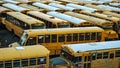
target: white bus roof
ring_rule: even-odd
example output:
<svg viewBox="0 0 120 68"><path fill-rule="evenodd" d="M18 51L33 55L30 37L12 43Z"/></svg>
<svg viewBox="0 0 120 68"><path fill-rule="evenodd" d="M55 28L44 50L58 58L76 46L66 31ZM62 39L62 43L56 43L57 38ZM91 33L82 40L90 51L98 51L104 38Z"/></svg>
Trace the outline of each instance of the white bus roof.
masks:
<svg viewBox="0 0 120 68"><path fill-rule="evenodd" d="M47 12L47 14L60 18L74 23L77 24L79 24L83 22L88 22L85 20L74 17L64 14L57 12Z"/></svg>
<svg viewBox="0 0 120 68"><path fill-rule="evenodd" d="M19 11L30 10L25 8L12 4L8 3L7 3L6 4L2 4L2 6L6 7L15 11L21 12Z"/></svg>
<svg viewBox="0 0 120 68"><path fill-rule="evenodd" d="M100 42L88 43L80 44L76 44L64 45L67 46L75 52L83 52L90 51L103 50L112 49L116 48L120 48L120 41L108 41L104 42Z"/></svg>
<svg viewBox="0 0 120 68"><path fill-rule="evenodd" d="M93 12L97 10L97 9L87 7L75 4L69 3L70 4L66 4L66 6L74 7L75 8L87 11L89 11Z"/></svg>
<svg viewBox="0 0 120 68"><path fill-rule="evenodd" d="M50 6L52 6L60 8L71 11L75 9L75 8L67 6L61 5L62 4L53 3L49 3Z"/></svg>
<svg viewBox="0 0 120 68"><path fill-rule="evenodd" d="M120 8L110 6L106 5L99 5L97 6L101 7L105 9L108 9L113 10L120 11Z"/></svg>
<svg viewBox="0 0 120 68"><path fill-rule="evenodd" d="M47 9L53 11L57 10L58 9L60 8L50 6L42 3L36 2L34 3L33 4L33 5L41 8Z"/></svg>
<svg viewBox="0 0 120 68"><path fill-rule="evenodd" d="M21 2L10 0L2 0L5 2L15 4L19 4Z"/></svg>

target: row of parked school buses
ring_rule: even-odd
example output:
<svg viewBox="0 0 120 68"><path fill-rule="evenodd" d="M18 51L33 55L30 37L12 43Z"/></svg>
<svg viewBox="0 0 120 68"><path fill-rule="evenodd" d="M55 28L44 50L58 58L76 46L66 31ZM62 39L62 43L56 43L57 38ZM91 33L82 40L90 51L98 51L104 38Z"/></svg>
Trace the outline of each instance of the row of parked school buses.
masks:
<svg viewBox="0 0 120 68"><path fill-rule="evenodd" d="M12 47L6 48L1 48L0 51L0 67L3 68L120 68L120 41L107 41L105 42L94 42L90 43L76 44L68 44L64 45L63 43L62 47L61 52L59 57L50 59L49 54L50 56L50 51L48 49L41 45L25 46ZM19 44L14 44L17 45Z"/></svg>
<svg viewBox="0 0 120 68"><path fill-rule="evenodd" d="M0 67L7 68L15 68L19 67L30 68L79 68L105 68L103 67L110 68L118 68L120 67L119 54L119 44L120 42L118 41L103 42L103 41L110 40L114 40L119 39L120 35L120 16L119 12L120 9L116 7L107 9L108 8L103 8L104 5L96 4L91 4L93 3L87 4L85 3L81 5L80 3L74 3L61 0L62 1L44 2L46 1L38 2L30 2L27 4L23 4L12 1L8 3L7 0L4 0L7 2L0 3L0 20L5 26L8 30L13 32L22 39L17 43L13 43L8 46L13 47L11 48L5 48L1 49L0 63ZM49 55L61 55L59 56L61 57L57 58L50 59ZM99 7L103 7L101 8L96 8L96 6ZM89 43L91 42L98 42L96 43ZM5 52L1 51L5 49ZM38 45L43 45L41 46L36 46ZM84 43L85 44L80 44L80 43ZM20 46L24 46L25 47L20 47ZM95 7L91 7L91 5L93 6ZM12 4L10 3L13 2ZM109 5L108 3L107 6ZM20 54L17 53L19 52Z"/></svg>
<svg viewBox="0 0 120 68"><path fill-rule="evenodd" d="M39 44L43 45L49 49L52 56L53 55L59 55L60 53L61 45L64 44L80 43L91 42L96 42L108 40L114 40L119 39L119 32L120 34L119 26L120 20L119 13L114 12L110 11L102 11L102 13L107 12L113 13L113 15L102 14L96 9L88 7L84 7L86 6L71 3L67 3L64 5L57 3L46 3L35 2L28 4L15 4L7 3L1 4L1 13L1 22L5 25L8 30L14 32L17 36L21 37L21 41L19 43L22 45L34 45ZM47 12L42 11L42 10L46 10ZM61 11L63 10L67 11L65 12ZM52 29L54 28L60 28L58 29ZM33 30L28 30L28 29L32 29ZM60 9L60 13L59 11L58 9ZM52 9L49 9L50 7ZM79 11L77 10L80 9ZM31 10L30 8L31 6ZM56 8L57 6L57 10ZM113 10L112 8L111 10ZM49 8L48 7L49 5ZM38 11L39 10L41 11ZM87 11L88 10L90 11Z"/></svg>

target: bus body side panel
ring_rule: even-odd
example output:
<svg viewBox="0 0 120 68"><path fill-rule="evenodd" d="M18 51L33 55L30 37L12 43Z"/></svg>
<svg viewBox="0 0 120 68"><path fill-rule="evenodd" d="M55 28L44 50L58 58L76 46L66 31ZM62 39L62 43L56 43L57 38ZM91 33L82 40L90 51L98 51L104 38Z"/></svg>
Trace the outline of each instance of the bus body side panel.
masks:
<svg viewBox="0 0 120 68"><path fill-rule="evenodd" d="M6 20L5 21L6 25L5 23L6 28L10 31L13 31L17 36L21 37L23 32L23 29L13 24Z"/></svg>

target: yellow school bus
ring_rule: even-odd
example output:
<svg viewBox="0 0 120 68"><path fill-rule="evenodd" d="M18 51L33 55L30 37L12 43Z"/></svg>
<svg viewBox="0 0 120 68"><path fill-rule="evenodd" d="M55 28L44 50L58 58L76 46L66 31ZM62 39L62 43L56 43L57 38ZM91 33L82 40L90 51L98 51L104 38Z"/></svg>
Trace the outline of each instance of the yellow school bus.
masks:
<svg viewBox="0 0 120 68"><path fill-rule="evenodd" d="M113 10L107 9L105 9L101 7L95 5L89 4L88 4L83 5L89 7L94 8L102 11L101 12L101 13L106 15L110 15L115 17L119 17L120 18L119 12L117 16L117 13L112 11Z"/></svg>
<svg viewBox="0 0 120 68"><path fill-rule="evenodd" d="M4 22L6 27L9 31L13 31L17 36L21 37L21 36L24 31L24 30L31 29L44 29L45 27L45 23L41 21L31 17L19 12L7 12L5 16L6 17L5 22Z"/></svg>
<svg viewBox="0 0 120 68"><path fill-rule="evenodd" d="M51 11L64 12L66 11L63 9L62 9L55 7L49 6L49 5L38 2L33 3L31 4L37 7L45 9Z"/></svg>
<svg viewBox="0 0 120 68"><path fill-rule="evenodd" d="M17 12L25 13L31 9L27 9L14 4L8 3L4 3L6 4L2 4L2 6L10 9Z"/></svg>
<svg viewBox="0 0 120 68"><path fill-rule="evenodd" d="M29 4L20 4L18 5L27 9L29 9L33 11L37 11L45 13L49 11L49 10L44 9L33 6Z"/></svg>
<svg viewBox="0 0 120 68"><path fill-rule="evenodd" d="M120 23L120 19L118 17L110 16L112 15L107 15L95 12L93 13L94 12L84 11L80 11L81 14L83 14L87 15L92 16L103 19L113 22L113 30L115 30L119 36L120 39L120 25L119 27Z"/></svg>
<svg viewBox="0 0 120 68"><path fill-rule="evenodd" d="M83 6L90 7L96 9L100 11L113 11L109 9L105 9L99 6L91 4L86 4Z"/></svg>
<svg viewBox="0 0 120 68"><path fill-rule="evenodd" d="M118 39L118 33L117 35L116 31L113 30L113 23L107 20L102 19L91 16L86 15L78 13L70 12L64 12L64 14L70 15L75 17L83 19L94 23L95 26L98 26L104 29L105 31L105 39L108 40L113 40Z"/></svg>
<svg viewBox="0 0 120 68"><path fill-rule="evenodd" d="M56 3L49 3L48 5L59 8L63 9L67 11L78 12L81 10L76 8L75 8L63 5Z"/></svg>
<svg viewBox="0 0 120 68"><path fill-rule="evenodd" d="M108 15L120 18L120 14L118 13L107 11L103 11L102 14Z"/></svg>
<svg viewBox="0 0 120 68"><path fill-rule="evenodd" d="M114 7L107 5L98 5L98 6L103 8L104 9L109 9L114 12L118 12L119 14L120 10L120 9L116 7Z"/></svg>
<svg viewBox="0 0 120 68"><path fill-rule="evenodd" d="M91 43L77 44L73 44L63 45L61 52L61 59L65 61L67 63L66 66L68 68L120 68L120 41L108 41L104 42L95 42Z"/></svg>
<svg viewBox="0 0 120 68"><path fill-rule="evenodd" d="M63 28L51 29L53 28L49 29L39 29L25 30L22 36L21 37L21 41L19 43L21 46L32 45L40 44L44 46L48 49L50 50L50 55L59 55L60 53L61 46L64 44L70 44L79 43L94 42L100 42L105 40L104 37L104 30L102 28L96 27L77 27L75 28Z"/></svg>
<svg viewBox="0 0 120 68"><path fill-rule="evenodd" d="M69 22L65 20L54 17L41 12L35 11L28 11L26 14L37 19L45 22L46 26L46 28L70 28L70 22Z"/></svg>
<svg viewBox="0 0 120 68"><path fill-rule="evenodd" d="M63 14L65 13L54 12L50 11L52 12L47 12L47 14L61 19L66 20L72 23L70 23L71 25L71 27L80 27L78 26L82 27L93 26L94 24L93 23L83 19L77 18L69 15Z"/></svg>
<svg viewBox="0 0 120 68"><path fill-rule="evenodd" d="M3 0L3 2L8 3L15 4L16 5L21 4L21 2L12 0Z"/></svg>
<svg viewBox="0 0 120 68"><path fill-rule="evenodd" d="M44 47L45 46L40 45L36 45L34 46L27 46L21 47L23 46L16 47L2 48L0 48L0 68L49 68L49 50Z"/></svg>

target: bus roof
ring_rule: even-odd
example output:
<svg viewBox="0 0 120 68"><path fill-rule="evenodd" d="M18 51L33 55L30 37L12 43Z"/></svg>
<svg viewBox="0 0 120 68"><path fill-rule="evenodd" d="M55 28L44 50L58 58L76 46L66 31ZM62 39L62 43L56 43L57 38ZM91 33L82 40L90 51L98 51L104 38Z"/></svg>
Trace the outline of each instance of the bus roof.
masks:
<svg viewBox="0 0 120 68"><path fill-rule="evenodd" d="M23 30L28 33L27 34L33 35L46 34L63 34L72 33L76 33L80 32L78 33L82 32L86 33L84 32L103 32L104 30L102 28L98 27L75 27L73 28L64 28L52 29L53 28L49 29L36 29L28 30Z"/></svg>
<svg viewBox="0 0 120 68"><path fill-rule="evenodd" d="M91 16L78 13L70 12L63 12L66 14L79 18L87 20L95 24L96 25L101 25L99 26L104 25L102 26L111 25L109 26L113 25L113 23L107 20L102 19Z"/></svg>
<svg viewBox="0 0 120 68"><path fill-rule="evenodd" d="M39 11L47 11L49 10L41 9L40 8L27 4L19 4L19 6L32 10Z"/></svg>
<svg viewBox="0 0 120 68"><path fill-rule="evenodd" d="M23 46L16 47L2 48L0 50L0 61L14 60L21 59L31 58L40 57L44 57L48 55L49 55L49 50L43 46L39 45L35 45L31 46L27 46L21 47Z"/></svg>
<svg viewBox="0 0 120 68"><path fill-rule="evenodd" d="M60 8L66 10L72 11L76 9L76 8L71 7L63 5L56 3L49 3L48 5Z"/></svg>
<svg viewBox="0 0 120 68"><path fill-rule="evenodd" d="M100 18L109 20L115 22L119 22L120 20L118 17L115 17L111 15L107 15L95 12L94 13L87 11L80 11L80 13L81 13L94 16Z"/></svg>
<svg viewBox="0 0 120 68"><path fill-rule="evenodd" d="M106 5L97 5L105 9L109 9L117 11L120 11L120 8L110 6Z"/></svg>
<svg viewBox="0 0 120 68"><path fill-rule="evenodd" d="M81 19L74 17L64 14L57 12L47 12L47 14L60 18L74 23L79 25L80 23L87 22L86 20Z"/></svg>
<svg viewBox="0 0 120 68"><path fill-rule="evenodd" d="M19 12L7 12L7 14L16 18L28 24L32 24L39 23L43 24L45 23L41 21L31 17Z"/></svg>
<svg viewBox="0 0 120 68"><path fill-rule="evenodd" d="M20 2L11 0L4 0L4 2L8 3L17 4L15 5L20 4Z"/></svg>
<svg viewBox="0 0 120 68"><path fill-rule="evenodd" d="M69 49L69 51L73 51L75 53L85 52L90 51L105 50L112 49L120 48L120 41L106 41L104 42L96 42L90 43L76 44L71 44L65 45L64 44L63 49L64 47Z"/></svg>
<svg viewBox="0 0 120 68"><path fill-rule="evenodd" d="M7 3L1 5L5 7L6 7L15 11L22 12L30 10L25 8L12 4L8 3Z"/></svg>
<svg viewBox="0 0 120 68"><path fill-rule="evenodd" d="M53 7L39 2L35 2L34 4L33 2L33 5L39 7L53 11L58 10L60 8Z"/></svg>
<svg viewBox="0 0 120 68"><path fill-rule="evenodd" d="M53 23L54 24L56 24L60 22L64 22L61 24L66 24L64 23L70 24L66 22L68 22L68 21L54 17L50 15L40 12L36 11L30 11L26 13L29 14L33 16L35 16L39 18L41 18L45 20L47 20Z"/></svg>
<svg viewBox="0 0 120 68"><path fill-rule="evenodd" d="M2 13L11 11L13 11L4 7L0 6L0 13Z"/></svg>
<svg viewBox="0 0 120 68"><path fill-rule="evenodd" d="M97 9L87 7L75 4L70 3L65 5L69 6L79 9L87 11L95 12Z"/></svg>

